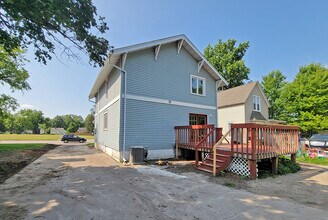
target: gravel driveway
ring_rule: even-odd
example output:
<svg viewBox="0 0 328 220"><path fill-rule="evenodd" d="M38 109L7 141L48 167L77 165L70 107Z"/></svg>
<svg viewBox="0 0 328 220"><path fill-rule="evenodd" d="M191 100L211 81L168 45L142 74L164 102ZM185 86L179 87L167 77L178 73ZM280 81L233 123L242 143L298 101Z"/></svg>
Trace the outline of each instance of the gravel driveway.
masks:
<svg viewBox="0 0 328 220"><path fill-rule="evenodd" d="M94 149L90 149L84 145L60 146L44 155L26 167L19 173L7 180L4 184L0 185L0 219L81 219L188 219L328 219L328 211L310 207L275 197L258 195L245 191L233 189L216 184L208 180L208 176L197 173L175 174L153 166L123 166L117 163L105 154Z"/></svg>

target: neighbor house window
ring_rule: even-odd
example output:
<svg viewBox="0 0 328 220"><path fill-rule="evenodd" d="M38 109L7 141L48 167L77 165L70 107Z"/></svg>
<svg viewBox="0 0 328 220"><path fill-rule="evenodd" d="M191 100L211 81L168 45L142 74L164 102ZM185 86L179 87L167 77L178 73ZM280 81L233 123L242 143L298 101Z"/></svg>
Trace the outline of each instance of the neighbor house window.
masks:
<svg viewBox="0 0 328 220"><path fill-rule="evenodd" d="M260 97L255 95L253 97L253 110L256 111L261 111L260 105L261 107L260 101Z"/></svg>
<svg viewBox="0 0 328 220"><path fill-rule="evenodd" d="M191 75L190 82L191 86L190 84L191 92L192 94L205 96L205 91L206 89L205 78L200 77Z"/></svg>
<svg viewBox="0 0 328 220"><path fill-rule="evenodd" d="M107 130L108 124L108 114L106 111L103 115L104 131L105 130Z"/></svg>

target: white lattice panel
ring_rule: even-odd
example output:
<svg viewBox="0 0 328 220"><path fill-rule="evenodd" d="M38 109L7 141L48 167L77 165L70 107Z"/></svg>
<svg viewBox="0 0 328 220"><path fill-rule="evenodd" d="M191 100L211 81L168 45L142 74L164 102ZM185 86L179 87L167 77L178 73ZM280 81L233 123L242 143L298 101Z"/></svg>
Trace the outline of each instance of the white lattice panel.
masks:
<svg viewBox="0 0 328 220"><path fill-rule="evenodd" d="M229 171L235 173L239 175L241 175L245 176L250 177L250 169L248 164L248 160L244 158L234 157L233 158L230 164L227 169ZM256 173L258 173L258 169L256 168ZM257 167L257 163L256 166Z"/></svg>

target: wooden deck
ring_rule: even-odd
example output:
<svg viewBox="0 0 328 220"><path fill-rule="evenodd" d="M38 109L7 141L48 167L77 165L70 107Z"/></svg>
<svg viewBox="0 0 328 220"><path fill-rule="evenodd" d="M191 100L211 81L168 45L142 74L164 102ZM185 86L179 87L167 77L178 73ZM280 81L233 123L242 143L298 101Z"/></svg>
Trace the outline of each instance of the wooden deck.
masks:
<svg viewBox="0 0 328 220"><path fill-rule="evenodd" d="M268 124L246 123L244 124L231 124L231 130L223 136L221 128L215 128L214 125L179 126L175 126L176 136L176 155L178 155L178 149L180 148L211 153L216 159L217 152L229 152L230 157L235 157L244 158L249 160L252 173L256 172L256 161L261 159L272 158L276 160L277 156L291 154L294 161L295 155L298 149L298 134L299 128L295 126ZM213 174L216 175L216 162L213 162ZM195 154L195 164L198 166L199 159L197 154Z"/></svg>

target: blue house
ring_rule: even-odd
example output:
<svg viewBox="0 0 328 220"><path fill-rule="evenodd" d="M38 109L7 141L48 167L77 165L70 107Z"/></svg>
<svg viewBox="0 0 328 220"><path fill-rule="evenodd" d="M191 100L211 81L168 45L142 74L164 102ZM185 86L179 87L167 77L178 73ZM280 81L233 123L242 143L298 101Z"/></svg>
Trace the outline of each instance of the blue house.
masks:
<svg viewBox="0 0 328 220"><path fill-rule="evenodd" d="M169 158L174 156L175 133L174 126L185 125L202 125L211 124L217 127L217 88L227 85L226 81L211 65L184 34L116 49L111 52L97 77L89 95L89 99L95 98L95 143L97 148L102 150L118 161L128 160L130 146L143 146L148 148L148 158Z"/></svg>

